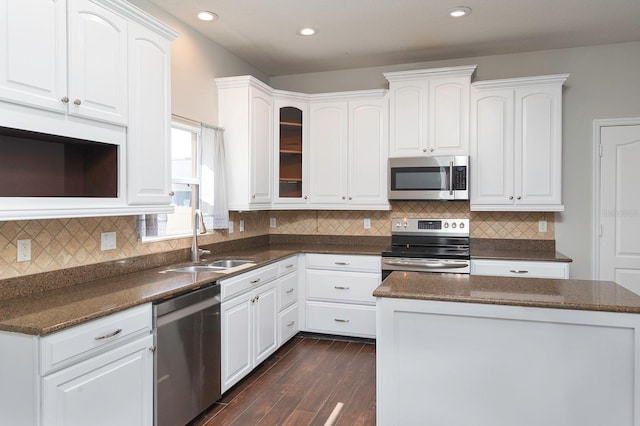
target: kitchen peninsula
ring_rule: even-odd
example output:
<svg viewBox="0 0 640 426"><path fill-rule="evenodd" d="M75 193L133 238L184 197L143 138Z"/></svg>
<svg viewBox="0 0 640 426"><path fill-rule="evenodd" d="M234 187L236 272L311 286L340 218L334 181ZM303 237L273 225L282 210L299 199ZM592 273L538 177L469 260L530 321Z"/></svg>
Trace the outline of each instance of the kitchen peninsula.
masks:
<svg viewBox="0 0 640 426"><path fill-rule="evenodd" d="M497 426L515 425L640 425L640 402L637 397L640 390L640 297L613 282L462 275L445 275L410 272L393 272L374 293L377 299L377 423L381 425L407 425L411 424Z"/></svg>

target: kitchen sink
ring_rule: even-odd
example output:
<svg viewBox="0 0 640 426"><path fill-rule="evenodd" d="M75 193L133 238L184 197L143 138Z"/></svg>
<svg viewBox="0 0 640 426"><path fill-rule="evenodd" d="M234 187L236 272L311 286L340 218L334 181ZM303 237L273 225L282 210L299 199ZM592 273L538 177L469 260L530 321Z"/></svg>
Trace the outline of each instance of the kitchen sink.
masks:
<svg viewBox="0 0 640 426"><path fill-rule="evenodd" d="M171 272L182 272L186 273L203 272L208 272L225 271L241 266L249 264L253 264L253 260L239 259L223 259L200 265L195 265L187 266L176 268L169 269L162 271L162 273Z"/></svg>

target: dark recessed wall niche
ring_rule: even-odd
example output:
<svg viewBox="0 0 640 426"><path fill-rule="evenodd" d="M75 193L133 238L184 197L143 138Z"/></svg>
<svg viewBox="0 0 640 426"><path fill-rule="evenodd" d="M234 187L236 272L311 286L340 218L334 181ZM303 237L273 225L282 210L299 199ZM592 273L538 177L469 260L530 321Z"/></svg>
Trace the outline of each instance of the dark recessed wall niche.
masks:
<svg viewBox="0 0 640 426"><path fill-rule="evenodd" d="M0 197L73 197L118 198L118 146L114 145L27 131L0 127Z"/></svg>

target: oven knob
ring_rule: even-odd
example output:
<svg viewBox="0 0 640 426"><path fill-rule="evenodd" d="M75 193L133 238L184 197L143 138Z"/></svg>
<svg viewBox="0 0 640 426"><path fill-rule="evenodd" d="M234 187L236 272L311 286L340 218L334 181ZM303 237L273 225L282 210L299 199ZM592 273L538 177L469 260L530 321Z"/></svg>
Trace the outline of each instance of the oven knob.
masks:
<svg viewBox="0 0 640 426"><path fill-rule="evenodd" d="M449 227L449 223L447 222L444 223L444 228L448 228Z"/></svg>
<svg viewBox="0 0 640 426"><path fill-rule="evenodd" d="M452 223L451 227L452 225L452 229L453 227L455 230L456 226L456 223L454 223L456 222Z"/></svg>
<svg viewBox="0 0 640 426"><path fill-rule="evenodd" d="M465 226L463 222L461 222L459 226L459 228L463 229Z"/></svg>

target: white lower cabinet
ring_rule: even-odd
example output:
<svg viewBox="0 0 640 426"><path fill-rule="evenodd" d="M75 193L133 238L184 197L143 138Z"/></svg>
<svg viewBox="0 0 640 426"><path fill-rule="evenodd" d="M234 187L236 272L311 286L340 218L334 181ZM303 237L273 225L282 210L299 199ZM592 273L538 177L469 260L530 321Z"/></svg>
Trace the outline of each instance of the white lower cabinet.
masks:
<svg viewBox="0 0 640 426"><path fill-rule="evenodd" d="M297 257L293 256L274 264L221 281L222 302L221 307L221 356L222 392L224 393L277 350L279 346L297 333Z"/></svg>
<svg viewBox="0 0 640 426"><path fill-rule="evenodd" d="M507 276L529 278L540 278L569 279L570 271L570 264L565 262L541 261L492 260L476 259L478 260L471 260L471 275Z"/></svg>
<svg viewBox="0 0 640 426"><path fill-rule="evenodd" d="M136 426L153 424L153 351L151 304L146 304L54 333L43 337L4 332L0 332L0 424L73 426L78 425L127 425Z"/></svg>
<svg viewBox="0 0 640 426"><path fill-rule="evenodd" d="M375 299L371 294L381 284L381 268L379 256L321 254L306 254L305 283L305 310L304 315L306 331L349 336L371 338L376 338L375 310Z"/></svg>

